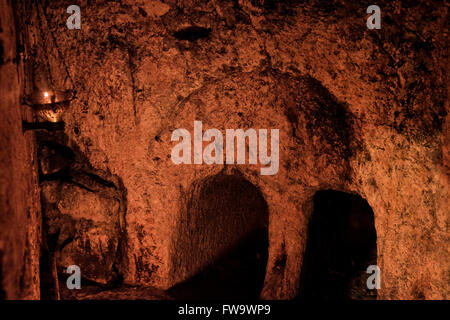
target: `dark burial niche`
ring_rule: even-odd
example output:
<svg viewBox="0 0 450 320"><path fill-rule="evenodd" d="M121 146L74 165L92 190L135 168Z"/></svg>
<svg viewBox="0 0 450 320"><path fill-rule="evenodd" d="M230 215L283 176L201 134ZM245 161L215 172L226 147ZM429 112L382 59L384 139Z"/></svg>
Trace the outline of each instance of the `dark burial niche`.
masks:
<svg viewBox="0 0 450 320"><path fill-rule="evenodd" d="M186 40L192 42L196 41L203 38L208 38L212 30L211 28L207 28L196 26L190 26L179 30L174 33L174 37L179 40Z"/></svg>
<svg viewBox="0 0 450 320"><path fill-rule="evenodd" d="M228 175L218 174L201 185L199 194L193 200L195 209L189 211L189 216L196 216L202 218L190 220L194 230L193 234L203 239L205 234L215 233L216 244L208 242L187 250L208 251L201 245L216 247L217 243L221 243L220 239L225 239L230 235L240 234L239 240L230 245L223 253L214 258L212 262L191 278L173 287L168 291L169 295L177 299L199 300L258 299L263 287L268 255L268 209L267 204L259 189L240 175Z"/></svg>
<svg viewBox="0 0 450 320"><path fill-rule="evenodd" d="M367 267L371 265L376 265L377 255L376 233L373 212L369 204L361 196L330 190L316 192L314 199L314 210L309 229L308 239L301 274L300 285L298 299L339 300L365 300L376 299L376 290L368 290L366 283L367 279L371 274L366 273Z"/></svg>

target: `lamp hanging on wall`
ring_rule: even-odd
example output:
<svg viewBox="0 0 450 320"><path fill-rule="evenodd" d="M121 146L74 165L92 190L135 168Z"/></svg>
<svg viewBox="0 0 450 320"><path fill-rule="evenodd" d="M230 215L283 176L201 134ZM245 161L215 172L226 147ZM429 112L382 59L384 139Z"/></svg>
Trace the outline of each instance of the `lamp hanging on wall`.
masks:
<svg viewBox="0 0 450 320"><path fill-rule="evenodd" d="M51 131L60 130L64 130L64 123L62 117L64 112L69 106L74 97L74 92L69 90L64 91L48 90L43 90L41 91L37 90L30 95L26 97L24 103L32 107L35 111L38 121L36 122L29 122L23 121L23 127L24 131L29 130L34 130L45 129Z"/></svg>
<svg viewBox="0 0 450 320"><path fill-rule="evenodd" d="M38 26L39 31L35 35L35 43L31 44L32 50L34 54L34 59L32 62L33 90L23 98L23 104L31 106L35 112L36 122L31 122L23 121L23 131L44 129L49 131L62 130L64 129L63 115L66 109L70 106L70 102L75 98L75 93L68 69L63 60L54 37L49 28L44 9L38 0L36 1ZM49 47L53 48L50 51Z"/></svg>

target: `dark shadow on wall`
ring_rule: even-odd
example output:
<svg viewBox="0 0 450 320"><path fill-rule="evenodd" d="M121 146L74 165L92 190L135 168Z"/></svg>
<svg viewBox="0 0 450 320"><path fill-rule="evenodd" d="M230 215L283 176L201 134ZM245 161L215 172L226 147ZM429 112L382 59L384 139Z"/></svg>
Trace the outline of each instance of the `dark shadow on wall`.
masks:
<svg viewBox="0 0 450 320"><path fill-rule="evenodd" d="M268 210L267 205L261 193L255 186L240 175L231 175L219 174L202 181L194 186L187 204L186 215L180 225L177 264L184 270L189 270L187 274L193 274L189 279L171 288L168 292L173 297L183 299L258 299L263 286L268 254Z"/></svg>
<svg viewBox="0 0 450 320"><path fill-rule="evenodd" d="M199 273L186 281L171 288L167 293L175 298L180 299L258 299L263 286L267 261L267 232L262 230L249 236L228 252L219 258Z"/></svg>
<svg viewBox="0 0 450 320"><path fill-rule="evenodd" d="M3 258L3 251L0 250L0 300L2 300L6 299L6 292L4 290L2 282L3 276L2 266Z"/></svg>
<svg viewBox="0 0 450 320"><path fill-rule="evenodd" d="M179 40L187 40L192 42L203 38L207 38L210 34L212 29L208 28L201 27L195 26L190 26L177 31L174 33L174 37Z"/></svg>
<svg viewBox="0 0 450 320"><path fill-rule="evenodd" d="M314 197L314 210L309 229L309 235L302 268L299 293L298 298L303 299L338 300L363 300L376 298L376 290L367 289L366 281L370 275L366 273L368 265L376 265L377 257L377 238L374 223L374 214L368 202L359 196L337 191L328 190L317 192Z"/></svg>

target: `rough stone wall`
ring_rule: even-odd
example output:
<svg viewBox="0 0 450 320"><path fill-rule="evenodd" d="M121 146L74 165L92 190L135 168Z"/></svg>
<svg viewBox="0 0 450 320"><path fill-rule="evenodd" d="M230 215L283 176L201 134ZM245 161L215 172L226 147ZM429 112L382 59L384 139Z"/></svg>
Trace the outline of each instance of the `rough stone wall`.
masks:
<svg viewBox="0 0 450 320"><path fill-rule="evenodd" d="M0 6L0 151L0 299L36 299L40 298L39 281L39 263L41 228L41 219L39 195L39 190L37 182L37 161L34 134L27 132L22 132L22 119L31 119L30 111L21 106L21 97L23 93L24 77L23 68L16 44L18 34L16 34L16 23L13 10L12 1L1 0Z"/></svg>
<svg viewBox="0 0 450 320"><path fill-rule="evenodd" d="M170 140L170 133L177 128L192 130L193 120L202 120L205 128L280 128L280 172L275 176L260 176L257 166L236 166L246 178L260 189L268 205L270 242L266 279L262 298L292 298L296 294L314 193L319 190L330 189L357 193L367 200L374 211L377 234L378 263L382 271L382 286L378 298L448 298L448 142L446 62L448 6L441 1L382 1L382 30L367 30L365 10L370 3L345 1L313 1L277 3L273 1L151 1L125 0L120 2L100 1L93 2L81 1L82 30L69 30L65 27L66 9L71 1L51 1L46 10L52 30L79 93L65 117L69 147L78 148L93 167L121 178L127 195L126 227L127 251L122 267L125 282L147 284L167 289L180 279L172 275L177 227L182 194L196 181L218 173L222 166L174 165L168 156L174 144Z"/></svg>

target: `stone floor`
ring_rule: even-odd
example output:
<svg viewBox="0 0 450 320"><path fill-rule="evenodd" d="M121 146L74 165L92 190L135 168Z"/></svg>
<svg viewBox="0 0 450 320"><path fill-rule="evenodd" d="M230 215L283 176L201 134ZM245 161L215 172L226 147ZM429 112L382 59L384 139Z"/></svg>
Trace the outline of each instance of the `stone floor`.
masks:
<svg viewBox="0 0 450 320"><path fill-rule="evenodd" d="M88 285L79 290L70 290L63 286L60 290L61 300L170 300L174 299L163 291L159 289L150 287L143 287L127 286L123 285L118 287L112 288L103 287L98 285Z"/></svg>

